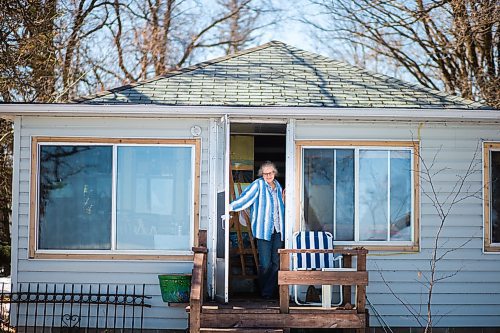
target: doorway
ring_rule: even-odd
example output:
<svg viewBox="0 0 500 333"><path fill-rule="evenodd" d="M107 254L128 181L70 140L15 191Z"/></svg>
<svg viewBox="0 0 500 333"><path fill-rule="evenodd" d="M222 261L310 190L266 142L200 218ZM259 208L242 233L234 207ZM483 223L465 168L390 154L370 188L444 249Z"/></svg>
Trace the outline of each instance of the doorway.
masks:
<svg viewBox="0 0 500 333"><path fill-rule="evenodd" d="M266 123L234 123L230 124L230 161L231 169L230 176L235 185L230 191L230 201L238 197L251 182L259 177L258 172L261 165L267 161L273 162L278 170L277 181L285 188L286 162L286 124ZM258 295L258 286L256 262L255 257L259 257L254 238L252 247L252 236L248 229L250 222L249 214L241 213L235 219L240 224L233 223L229 233L229 291L230 297L248 296L252 297Z"/></svg>

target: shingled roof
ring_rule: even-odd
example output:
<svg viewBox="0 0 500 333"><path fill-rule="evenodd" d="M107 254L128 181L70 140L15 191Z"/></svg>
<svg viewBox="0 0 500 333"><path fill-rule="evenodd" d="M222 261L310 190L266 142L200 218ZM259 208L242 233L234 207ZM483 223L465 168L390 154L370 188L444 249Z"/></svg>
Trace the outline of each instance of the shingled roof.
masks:
<svg viewBox="0 0 500 333"><path fill-rule="evenodd" d="M154 104L184 106L202 105L213 106L254 106L258 107L273 106L345 107L356 108L439 108L472 109L484 108L481 104L434 90L411 84L383 75L373 73L320 55L305 51L277 41L272 42L228 56L201 63L181 70L173 71L150 80L128 85L83 98L76 102L90 104Z"/></svg>

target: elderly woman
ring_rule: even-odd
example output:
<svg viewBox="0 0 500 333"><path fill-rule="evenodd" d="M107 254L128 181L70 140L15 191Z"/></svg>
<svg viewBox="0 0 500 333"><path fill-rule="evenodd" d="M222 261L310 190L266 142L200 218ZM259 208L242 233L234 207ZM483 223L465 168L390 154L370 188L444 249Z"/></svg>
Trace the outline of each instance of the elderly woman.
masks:
<svg viewBox="0 0 500 333"><path fill-rule="evenodd" d="M257 238L257 243L259 254L259 283L261 296L267 299L273 297L277 289L277 278L279 267L279 260L278 249L283 247L284 235L284 206L283 191L281 186L275 178L278 172L273 162L267 161L261 165L258 174L260 177L250 184L243 192L240 197L231 203L230 208L231 211L240 211L250 207L251 209L251 226L254 237Z"/></svg>

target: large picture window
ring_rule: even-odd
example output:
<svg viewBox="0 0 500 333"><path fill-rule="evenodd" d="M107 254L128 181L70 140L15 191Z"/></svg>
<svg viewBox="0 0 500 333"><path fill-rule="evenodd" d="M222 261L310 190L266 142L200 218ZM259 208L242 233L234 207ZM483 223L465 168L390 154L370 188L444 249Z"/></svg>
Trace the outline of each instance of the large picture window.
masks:
<svg viewBox="0 0 500 333"><path fill-rule="evenodd" d="M485 225L484 232L484 247L486 252L500 252L500 143L494 143L488 142L484 144L483 150L484 154L483 158L484 170L484 221Z"/></svg>
<svg viewBox="0 0 500 333"><path fill-rule="evenodd" d="M417 184L418 159L414 158L418 145L412 142L397 142L393 143L365 142L353 143L330 141L299 141L298 144L302 162L301 179L301 202L299 214L302 218L302 229L328 231L333 233L336 244L372 246L400 246L406 249L418 250L417 217L414 208L418 199Z"/></svg>
<svg viewBox="0 0 500 333"><path fill-rule="evenodd" d="M117 140L55 139L33 138L33 148L37 152L33 164L35 188L32 195L36 195L32 209L32 235L31 254L84 253L115 254L187 254L193 245L197 224L197 184L199 144L198 140Z"/></svg>

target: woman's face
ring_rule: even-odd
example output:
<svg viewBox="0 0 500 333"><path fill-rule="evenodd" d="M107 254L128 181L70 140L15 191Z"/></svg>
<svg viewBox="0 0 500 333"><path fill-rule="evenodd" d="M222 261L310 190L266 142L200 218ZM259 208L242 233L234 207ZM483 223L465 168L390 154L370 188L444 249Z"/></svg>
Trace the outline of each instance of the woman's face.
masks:
<svg viewBox="0 0 500 333"><path fill-rule="evenodd" d="M262 174L264 179L268 184L272 184L274 180L275 176L275 173L273 167L269 166L267 166L262 169Z"/></svg>

